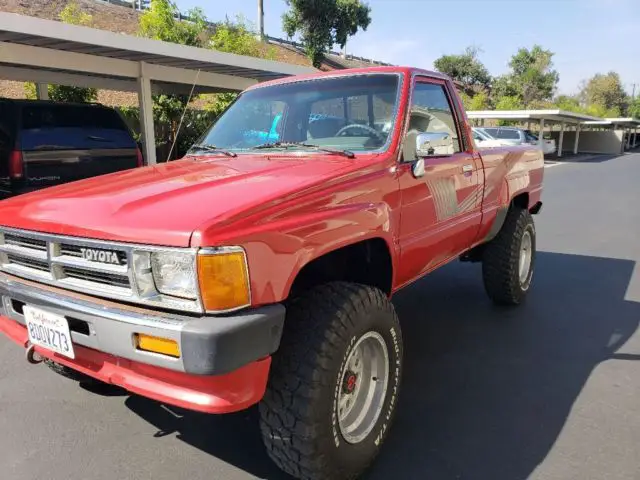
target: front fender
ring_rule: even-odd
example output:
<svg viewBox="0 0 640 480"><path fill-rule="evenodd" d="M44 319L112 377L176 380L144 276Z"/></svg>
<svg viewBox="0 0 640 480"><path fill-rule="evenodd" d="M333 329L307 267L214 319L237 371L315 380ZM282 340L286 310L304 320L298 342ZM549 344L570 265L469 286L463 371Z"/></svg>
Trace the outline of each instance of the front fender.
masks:
<svg viewBox="0 0 640 480"><path fill-rule="evenodd" d="M258 305L282 301L287 298L292 285L300 271L310 262L331 252L352 244L375 238L381 238L386 242L393 259L395 255L392 232L393 218L391 210L385 203L375 205L371 204L351 204L287 220L287 225L280 223L272 225L270 230L256 233L242 240L242 244L247 252L251 281L253 305Z"/></svg>

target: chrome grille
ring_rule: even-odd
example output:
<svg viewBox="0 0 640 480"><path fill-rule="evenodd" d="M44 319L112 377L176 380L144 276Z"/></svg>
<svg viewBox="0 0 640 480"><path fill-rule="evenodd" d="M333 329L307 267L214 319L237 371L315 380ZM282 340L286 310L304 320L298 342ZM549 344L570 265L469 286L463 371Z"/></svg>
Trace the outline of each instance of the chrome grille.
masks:
<svg viewBox="0 0 640 480"><path fill-rule="evenodd" d="M0 228L0 270L23 277L81 291L109 296L131 297L133 293L129 265L129 257L127 251L123 249L112 248L108 244L83 241L78 239L43 235L29 232L2 231ZM96 251L109 252L112 260L116 254L119 264L87 259L82 255L82 249L90 248Z"/></svg>
<svg viewBox="0 0 640 480"><path fill-rule="evenodd" d="M14 264L25 268L29 268L45 272L49 272L49 264L45 261L37 260L26 257L21 257L17 255L13 254L8 254L7 257L9 264Z"/></svg>
<svg viewBox="0 0 640 480"><path fill-rule="evenodd" d="M190 299L178 298L163 294L156 289L151 269L150 259L154 252L161 251L165 253L176 252L194 254L194 263L197 249L146 246L103 241L41 233L0 227L0 271L18 277L50 285L91 295L174 310L202 313L204 312L200 298Z"/></svg>
<svg viewBox="0 0 640 480"><path fill-rule="evenodd" d="M66 266L61 268L66 277L113 286L125 288L130 288L130 282L128 277L123 275L111 274L90 271L79 268Z"/></svg>
<svg viewBox="0 0 640 480"><path fill-rule="evenodd" d="M15 235L10 234L6 234L4 237L5 244L41 251L46 251L46 242L43 240L34 239L26 237L22 237Z"/></svg>

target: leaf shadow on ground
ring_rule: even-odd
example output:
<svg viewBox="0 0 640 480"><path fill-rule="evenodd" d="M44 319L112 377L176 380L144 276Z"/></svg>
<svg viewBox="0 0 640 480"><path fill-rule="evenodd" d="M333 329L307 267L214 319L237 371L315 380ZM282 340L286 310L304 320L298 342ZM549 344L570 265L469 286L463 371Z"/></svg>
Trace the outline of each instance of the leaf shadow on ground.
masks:
<svg viewBox="0 0 640 480"><path fill-rule="evenodd" d="M572 406L591 373L599 363L612 358L637 329L640 318L640 303L624 300L634 266L632 261L542 252L538 252L536 278L526 305L513 309L497 308L488 301L481 287L480 265L452 264L437 271L398 294L394 299L403 327L405 346L405 371L396 422L380 456L365 477L371 480L394 478L411 479L434 479L513 480L526 479L544 459L560 434ZM127 399L126 404L134 412L158 428L157 436L170 435L260 478L288 479L272 465L263 449L257 428L257 409L226 416L210 416L177 409L134 396Z"/></svg>

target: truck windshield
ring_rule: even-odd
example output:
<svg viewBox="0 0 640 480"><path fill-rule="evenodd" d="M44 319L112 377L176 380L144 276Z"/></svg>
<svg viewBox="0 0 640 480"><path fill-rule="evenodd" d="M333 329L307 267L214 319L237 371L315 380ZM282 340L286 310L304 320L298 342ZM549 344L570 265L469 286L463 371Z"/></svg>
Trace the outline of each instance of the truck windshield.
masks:
<svg viewBox="0 0 640 480"><path fill-rule="evenodd" d="M308 150L308 145L352 151L368 151L380 149L385 146L393 128L398 102L399 76L395 73L342 76L280 84L250 90L242 94L215 122L197 143L239 153L261 151L254 148L267 146L271 149L294 150ZM306 144L296 148L295 143Z"/></svg>

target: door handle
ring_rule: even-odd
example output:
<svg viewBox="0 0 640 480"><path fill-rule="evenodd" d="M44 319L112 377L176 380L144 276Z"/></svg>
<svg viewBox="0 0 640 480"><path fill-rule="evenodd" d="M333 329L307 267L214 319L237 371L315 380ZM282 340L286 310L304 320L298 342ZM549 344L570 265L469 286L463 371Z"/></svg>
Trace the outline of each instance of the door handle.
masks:
<svg viewBox="0 0 640 480"><path fill-rule="evenodd" d="M469 164L465 164L467 165L463 165L462 170L465 173L472 172L473 170L473 165Z"/></svg>

